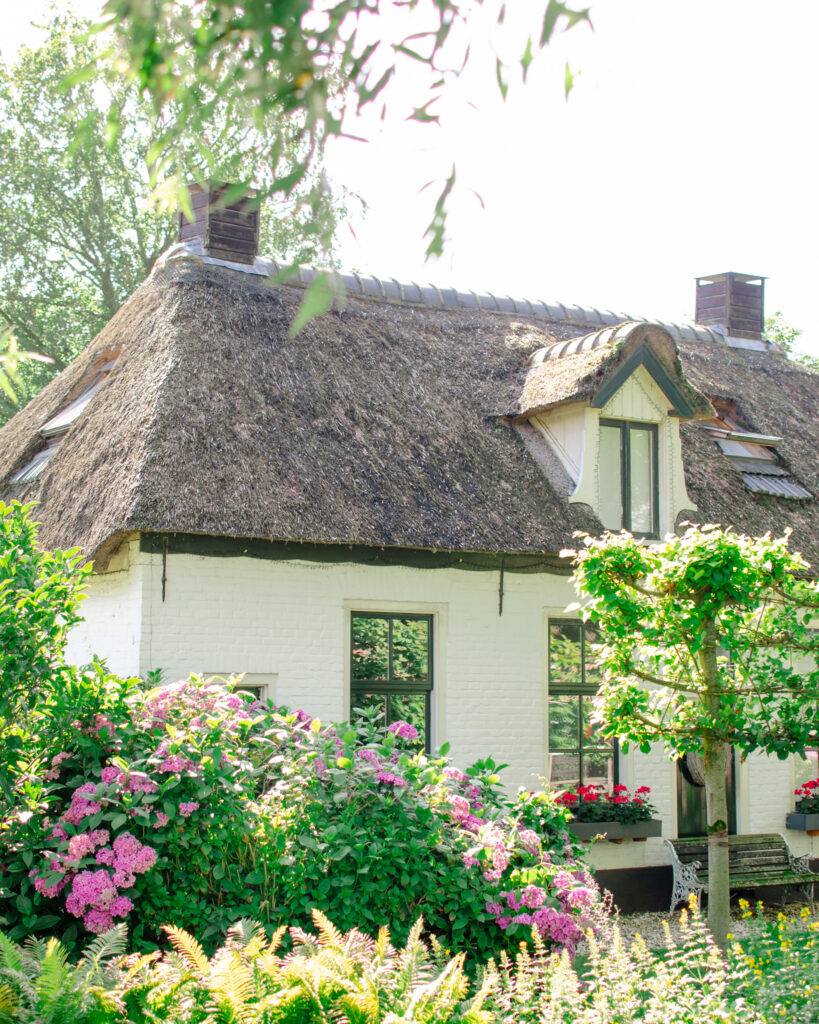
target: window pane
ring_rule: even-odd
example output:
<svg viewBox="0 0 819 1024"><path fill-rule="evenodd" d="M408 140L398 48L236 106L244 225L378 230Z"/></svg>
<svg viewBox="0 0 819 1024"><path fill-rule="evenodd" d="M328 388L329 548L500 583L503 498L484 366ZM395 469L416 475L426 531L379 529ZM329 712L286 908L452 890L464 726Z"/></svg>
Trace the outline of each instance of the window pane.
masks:
<svg viewBox="0 0 819 1024"><path fill-rule="evenodd" d="M591 697L582 697L582 702L583 724L583 745L599 747L604 746L609 742L600 735L601 724L592 722L593 710L593 702Z"/></svg>
<svg viewBox="0 0 819 1024"><path fill-rule="evenodd" d="M614 762L612 749L609 747L598 751L583 750L583 785L599 785L604 787L608 793L614 788Z"/></svg>
<svg viewBox="0 0 819 1024"><path fill-rule="evenodd" d="M418 731L419 737L417 745L419 749L426 746L426 718L427 694L408 694L404 695L390 695L389 700L389 722L406 721Z"/></svg>
<svg viewBox="0 0 819 1024"><path fill-rule="evenodd" d="M602 671L595 663L598 656L592 645L599 642L599 638L596 627L590 623L584 623L584 680L585 684L598 690L602 681Z"/></svg>
<svg viewBox="0 0 819 1024"><path fill-rule="evenodd" d="M608 529L619 530L623 526L621 463L621 431L619 427L601 425L598 459L600 516L603 526Z"/></svg>
<svg viewBox="0 0 819 1024"><path fill-rule="evenodd" d="M352 708L350 721L354 724L363 719L360 710L377 712L372 722L377 727L384 727L387 723L388 700L384 694L375 694L353 693L351 702Z"/></svg>
<svg viewBox="0 0 819 1024"><path fill-rule="evenodd" d="M429 631L430 623L428 619L396 618L392 619L393 634L392 639L392 661L393 677L397 679L408 679L427 682L429 678Z"/></svg>
<svg viewBox="0 0 819 1024"><path fill-rule="evenodd" d="M579 697L573 695L549 696L549 750L577 750L579 745L578 721L579 705Z"/></svg>
<svg viewBox="0 0 819 1024"><path fill-rule="evenodd" d="M352 674L354 679L388 679L388 645L389 622L387 618L352 616Z"/></svg>
<svg viewBox="0 0 819 1024"><path fill-rule="evenodd" d="M795 783L796 787L800 787L807 782L819 777L819 749L814 748L806 750L806 757L798 756L794 756L795 776Z"/></svg>
<svg viewBox="0 0 819 1024"><path fill-rule="evenodd" d="M551 622L549 626L549 677L550 689L554 689L556 685L565 684L577 685L582 683L582 655L581 650L583 623L579 622Z"/></svg>
<svg viewBox="0 0 819 1024"><path fill-rule="evenodd" d="M654 530L654 512L653 431L646 429L630 428L631 531L636 533L651 534Z"/></svg>
<svg viewBox="0 0 819 1024"><path fill-rule="evenodd" d="M549 783L552 788L567 789L576 789L580 782L579 765L579 758L577 754L550 753L549 762Z"/></svg>

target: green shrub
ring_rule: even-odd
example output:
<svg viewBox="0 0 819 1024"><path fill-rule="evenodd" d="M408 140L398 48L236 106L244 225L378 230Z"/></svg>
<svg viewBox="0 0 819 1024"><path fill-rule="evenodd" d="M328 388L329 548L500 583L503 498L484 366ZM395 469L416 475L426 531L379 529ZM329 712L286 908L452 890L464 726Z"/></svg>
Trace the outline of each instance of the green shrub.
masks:
<svg viewBox="0 0 819 1024"><path fill-rule="evenodd" d="M728 955L732 974L732 989L736 995L761 1014L765 1020L787 1021L792 1024L815 1024L819 1017L819 920L813 919L809 908L803 908L798 922L780 912L775 920L765 920L762 904L758 902L756 912L756 927L749 937L731 943ZM739 901L746 919L752 916L748 902Z"/></svg>

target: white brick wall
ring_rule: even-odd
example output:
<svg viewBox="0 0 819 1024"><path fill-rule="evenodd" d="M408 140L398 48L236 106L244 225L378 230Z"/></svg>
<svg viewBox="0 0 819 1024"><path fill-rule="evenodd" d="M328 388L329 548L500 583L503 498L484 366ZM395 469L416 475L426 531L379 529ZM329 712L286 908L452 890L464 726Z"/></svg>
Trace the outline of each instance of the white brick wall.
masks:
<svg viewBox="0 0 819 1024"><path fill-rule="evenodd" d="M165 602L161 594L162 556L140 553L135 541L130 550L130 570L94 576L83 610L87 621L74 632L69 653L74 661L87 661L92 650L108 658L112 669L127 674L162 668L166 680L186 677L191 671L261 673L276 676L276 701L294 708L301 707L328 723L346 718L349 706L349 618L351 609L432 613L434 617L435 686L433 708L433 746L449 740L453 757L461 766L488 755L511 767L503 774L508 786L537 787L546 771L546 619L559 614L575 596L567 579L543 574L505 574L503 616L498 615L498 573L271 561L262 559L169 555ZM740 768L738 785L740 831L784 831L784 813L792 807L792 763L753 756ZM667 836L676 835L676 777L673 765L658 746L649 754L630 753L622 758L621 777L632 788L649 784ZM644 843L600 844L591 852L591 861L601 868L668 863L666 848L659 838ZM790 831L786 835L794 852L809 852L809 838Z"/></svg>
<svg viewBox="0 0 819 1024"><path fill-rule="evenodd" d="M138 540L132 540L122 558L123 563L132 567L92 576L87 594L79 609L85 620L78 624L69 635L66 657L69 663L87 664L95 654L104 657L112 671L123 676L137 675L140 670L140 654L142 634L142 571L140 566L133 564L138 551Z"/></svg>

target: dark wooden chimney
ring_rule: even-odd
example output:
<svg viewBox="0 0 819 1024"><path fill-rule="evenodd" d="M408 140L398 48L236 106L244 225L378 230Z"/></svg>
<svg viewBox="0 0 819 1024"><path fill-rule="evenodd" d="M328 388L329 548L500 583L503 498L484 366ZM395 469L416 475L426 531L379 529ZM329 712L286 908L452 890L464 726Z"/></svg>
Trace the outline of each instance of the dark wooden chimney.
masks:
<svg viewBox="0 0 819 1024"><path fill-rule="evenodd" d="M258 252L259 224L259 208L252 202L253 194L226 205L222 198L230 186L226 185L203 187L197 184L188 186L194 218L192 223L180 212L179 231L179 240L184 241L194 238L201 238L207 255L223 260L247 264L252 264Z"/></svg>
<svg viewBox="0 0 819 1024"><path fill-rule="evenodd" d="M764 277L735 273L724 273L696 279L696 302L695 323L706 326L719 324L725 327L729 336L748 339L760 340L764 329Z"/></svg>

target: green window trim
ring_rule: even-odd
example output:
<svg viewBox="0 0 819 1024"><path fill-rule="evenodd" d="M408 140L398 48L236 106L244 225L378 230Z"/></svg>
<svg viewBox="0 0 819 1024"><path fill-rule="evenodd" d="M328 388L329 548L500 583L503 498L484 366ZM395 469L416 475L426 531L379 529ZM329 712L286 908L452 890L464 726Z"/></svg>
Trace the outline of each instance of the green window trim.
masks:
<svg viewBox="0 0 819 1024"><path fill-rule="evenodd" d="M588 649L590 627L581 620L575 618L549 617L547 625L547 656L548 690L547 704L549 709L548 753L577 757L578 783L585 785L589 782L585 769L587 764L593 759L611 760L611 775L612 785L619 784L619 748L616 740L590 741L585 729L590 728L588 703L598 690L598 683L588 680L591 673L591 653ZM561 629L566 633L577 632L579 648L579 660L571 676L567 676L565 665L560 678L555 678L554 666L558 656L554 632ZM577 732L572 742L554 743L553 715L560 704L566 707L570 703L560 698L577 698L577 706L574 716Z"/></svg>
<svg viewBox="0 0 819 1024"><path fill-rule="evenodd" d="M385 726L400 718L392 713L395 703L390 697L423 697L423 733L424 747L429 753L431 737L431 694L434 688L433 615L429 614L353 610L350 614L350 709L352 721L354 708L366 698L385 696ZM415 667L425 666L415 675L403 675L395 669L402 657L400 642L396 642L396 624L426 623L426 630L418 633L414 639L416 645L421 644L422 659ZM360 648L361 638L357 633L367 621L386 623L386 637L381 637L381 656L387 670L377 675L365 675L356 671L365 661L356 655L367 651L367 656L379 646L377 638L373 648ZM410 660L420 652L411 650L413 639L405 636L404 643L410 649ZM386 638L386 649L383 642Z"/></svg>
<svg viewBox="0 0 819 1024"><path fill-rule="evenodd" d="M620 470L622 519L619 527L632 533L636 537L654 539L660 536L659 515L659 437L658 423L601 418L599 422L599 427L608 427L620 430ZM633 431L647 431L651 439L651 514L652 523L650 531L637 531L632 528L632 473L631 436Z"/></svg>

